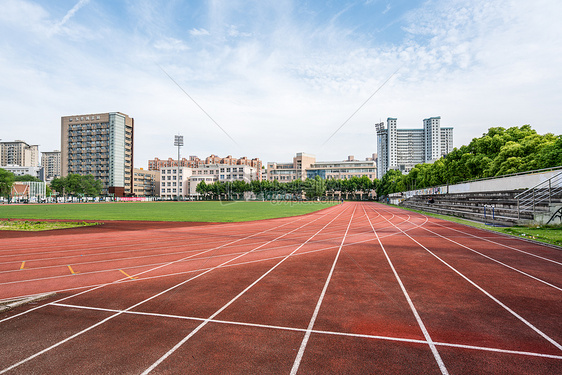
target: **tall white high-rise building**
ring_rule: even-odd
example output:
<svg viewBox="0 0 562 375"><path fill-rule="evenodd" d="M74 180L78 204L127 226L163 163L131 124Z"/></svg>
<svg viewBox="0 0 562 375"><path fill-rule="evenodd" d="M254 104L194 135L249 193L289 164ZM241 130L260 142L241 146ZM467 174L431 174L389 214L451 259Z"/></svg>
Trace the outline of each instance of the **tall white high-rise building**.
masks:
<svg viewBox="0 0 562 375"><path fill-rule="evenodd" d="M388 170L395 169L408 173L416 164L432 162L447 154L453 150L453 127L442 128L440 124L441 117L431 117L423 120L423 129L397 129L397 118L388 118L386 126L382 122L375 125L377 136L377 150L378 154L377 165L377 178L381 179Z"/></svg>

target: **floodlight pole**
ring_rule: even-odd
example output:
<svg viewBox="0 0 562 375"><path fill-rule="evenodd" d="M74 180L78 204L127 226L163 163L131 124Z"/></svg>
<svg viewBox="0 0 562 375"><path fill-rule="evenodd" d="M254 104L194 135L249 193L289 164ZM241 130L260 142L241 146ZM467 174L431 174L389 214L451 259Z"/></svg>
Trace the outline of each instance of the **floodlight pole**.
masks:
<svg viewBox="0 0 562 375"><path fill-rule="evenodd" d="M184 145L183 136L178 134L174 136L174 146L177 146L178 148L177 170L178 181L177 190L177 199L179 202L180 198L180 186L182 186L182 183L180 179L180 147Z"/></svg>

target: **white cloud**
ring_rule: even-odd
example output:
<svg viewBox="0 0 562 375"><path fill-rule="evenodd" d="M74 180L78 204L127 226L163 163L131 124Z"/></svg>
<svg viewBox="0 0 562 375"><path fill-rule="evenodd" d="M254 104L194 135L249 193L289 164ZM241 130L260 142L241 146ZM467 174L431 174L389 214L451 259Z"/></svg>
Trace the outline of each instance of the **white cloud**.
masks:
<svg viewBox="0 0 562 375"><path fill-rule="evenodd" d="M194 36L201 36L210 35L210 32L207 30L203 28L198 28L200 29L194 28L192 29L191 29L189 33Z"/></svg>
<svg viewBox="0 0 562 375"><path fill-rule="evenodd" d="M154 47L159 50L168 51L174 51L178 52L185 51L190 49L183 41L175 38L168 37L157 41L154 43Z"/></svg>
<svg viewBox="0 0 562 375"><path fill-rule="evenodd" d="M252 35L251 33L247 32L243 32L239 31L237 26L235 25L229 25L228 30L228 34L229 36L237 38L238 37L251 37Z"/></svg>
<svg viewBox="0 0 562 375"><path fill-rule="evenodd" d="M370 38L344 25L343 17L325 16L290 1L255 1L250 8L245 2L212 1L206 11L190 8L181 14L168 3L130 2L127 14L104 15L103 2L91 2L87 11L98 10L95 17L88 17L77 31L77 20L83 13L57 12L30 2L5 0L0 18L0 69L5 77L0 83L0 97L6 108L0 123L3 139L29 138L30 143L40 143L42 151L60 149L60 115L122 110L135 118L135 166L146 166L148 158L173 156L172 136L180 131L187 139L182 154L204 156L211 154L257 157L277 161L290 160L296 151L316 153L319 159L344 159L348 154L363 158L375 152L374 122L396 116L400 127L421 127L423 118L441 115L443 125L455 127L455 146L463 145L493 126L511 126L531 123L540 133L559 129L562 78L561 27L555 16L562 12L561 4L545 0L530 4L523 0L429 1L401 18L403 34L383 43L380 37ZM236 146L152 62L160 64L241 146ZM399 72L356 114L324 148L323 142L401 65ZM56 23L54 19L63 19L62 32L48 38L41 35ZM101 33L91 39L70 38L75 31L84 34ZM357 9L347 9L345 16L350 18ZM379 15L386 3L381 3L374 11Z"/></svg>
<svg viewBox="0 0 562 375"><path fill-rule="evenodd" d="M51 30L51 33L54 34L59 33L64 25L71 19L78 10L90 2L90 0L79 0L79 2L74 5L72 9L67 12L60 22L56 23Z"/></svg>

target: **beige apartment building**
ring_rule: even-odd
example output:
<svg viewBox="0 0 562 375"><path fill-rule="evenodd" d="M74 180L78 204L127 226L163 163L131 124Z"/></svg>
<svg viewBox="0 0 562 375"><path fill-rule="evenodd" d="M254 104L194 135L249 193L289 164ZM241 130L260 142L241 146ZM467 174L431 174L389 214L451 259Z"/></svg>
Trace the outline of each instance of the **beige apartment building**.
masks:
<svg viewBox="0 0 562 375"><path fill-rule="evenodd" d="M7 165L23 167L36 167L39 165L38 154L39 156L38 145L30 145L21 140L16 140L12 142L0 142L0 166L9 166Z"/></svg>
<svg viewBox="0 0 562 375"><path fill-rule="evenodd" d="M197 168L204 165L239 165L237 166L246 165L256 169L255 175L252 179L262 180L261 173L263 164L259 158L250 159L246 157L235 158L230 155L223 158L216 155L211 155L205 159L201 159L196 156L191 156L187 159L183 158L179 161L176 159L169 158L166 160L162 160L158 158L148 161L148 170L159 170L165 167L179 167Z"/></svg>
<svg viewBox="0 0 562 375"><path fill-rule="evenodd" d="M292 163L278 163L274 162L268 163L267 172L267 180L271 181L288 182L298 179L304 180L307 178L314 178L319 175L322 179L349 179L355 176L358 177L366 176L373 180L376 176L376 154L366 160L356 160L353 156L349 156L347 160L343 161L335 161L317 162L314 155L303 153L297 153Z"/></svg>
<svg viewBox="0 0 562 375"><path fill-rule="evenodd" d="M133 171L133 195L139 197L152 197L160 195L160 172L134 168Z"/></svg>
<svg viewBox="0 0 562 375"><path fill-rule="evenodd" d="M61 118L61 173L63 177L69 174L92 175L103 182L104 188L102 193L119 197L133 194L132 184L133 168L133 147L134 119L125 114L118 112L105 113L65 116Z"/></svg>
<svg viewBox="0 0 562 375"><path fill-rule="evenodd" d="M307 178L307 174L306 170L314 163L316 162L316 157L313 155L301 152L296 154L292 163L287 163L269 162L267 165L267 178L270 182L276 180L282 182L289 182L298 179L304 180Z"/></svg>
<svg viewBox="0 0 562 375"><path fill-rule="evenodd" d="M44 169L44 173L45 179L48 182L52 181L55 178L61 177L61 152L57 150L50 152L42 152L41 165Z"/></svg>

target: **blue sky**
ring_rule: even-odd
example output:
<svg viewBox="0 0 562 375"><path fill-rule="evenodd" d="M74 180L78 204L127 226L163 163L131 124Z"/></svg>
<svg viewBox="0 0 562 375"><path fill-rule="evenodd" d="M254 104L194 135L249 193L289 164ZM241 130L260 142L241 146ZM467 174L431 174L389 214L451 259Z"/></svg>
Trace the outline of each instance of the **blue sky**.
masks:
<svg viewBox="0 0 562 375"><path fill-rule="evenodd" d="M83 0L32 1L0 0L0 104L0 139L7 141L18 139L40 145L40 151L60 150L60 117L66 115L119 111L135 117L135 166L147 168L147 159L174 157L173 135L179 133L186 137L181 156L210 154L257 157L265 161L290 161L296 152L314 153L319 160L344 160L349 154L362 159L376 152L375 122L396 116L400 128L421 127L423 118L441 115L442 125L455 127L454 146L466 144L492 126L518 126L529 123L540 132L561 134L562 82L562 24L558 19L562 11L562 2L551 0L445 0L411 1L370 0L356 1L223 0L205 1L121 1ZM398 69L396 73L328 143L327 138ZM205 111L192 102L164 72L168 73ZM215 123L219 124L236 142L227 137Z"/></svg>

